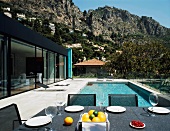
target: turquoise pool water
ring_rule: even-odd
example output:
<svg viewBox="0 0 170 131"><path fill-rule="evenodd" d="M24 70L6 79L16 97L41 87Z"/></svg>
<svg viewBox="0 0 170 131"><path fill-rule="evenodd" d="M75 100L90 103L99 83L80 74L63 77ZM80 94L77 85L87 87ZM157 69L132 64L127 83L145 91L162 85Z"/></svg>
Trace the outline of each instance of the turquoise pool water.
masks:
<svg viewBox="0 0 170 131"><path fill-rule="evenodd" d="M82 89L79 93L82 94L96 94L96 99L97 97L96 104L98 106L99 106L99 102L101 97L100 97L103 92L104 94L105 100L103 106L108 106L108 94L137 94L138 98L138 106L141 107L147 107L152 105L148 102L150 92L148 92L145 90L137 86L132 84L118 83L92 83L94 84L89 84Z"/></svg>

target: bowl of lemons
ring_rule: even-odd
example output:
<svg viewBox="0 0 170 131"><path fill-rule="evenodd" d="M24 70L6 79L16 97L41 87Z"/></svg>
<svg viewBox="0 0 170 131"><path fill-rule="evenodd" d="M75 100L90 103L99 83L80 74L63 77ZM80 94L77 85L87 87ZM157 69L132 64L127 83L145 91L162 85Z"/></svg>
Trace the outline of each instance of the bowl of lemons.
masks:
<svg viewBox="0 0 170 131"><path fill-rule="evenodd" d="M89 111L80 115L80 118L78 124L79 122L78 127L79 128L81 128L85 130L85 129L89 129L93 131L93 130L96 131L96 130L98 131L103 130L101 131L105 130L109 130L110 128L110 124L108 118L108 114L104 112L95 110L89 110Z"/></svg>
<svg viewBox="0 0 170 131"><path fill-rule="evenodd" d="M107 113L105 113L101 111L93 110L89 110L88 112L81 115L81 122L106 122L107 121L107 117L108 117Z"/></svg>

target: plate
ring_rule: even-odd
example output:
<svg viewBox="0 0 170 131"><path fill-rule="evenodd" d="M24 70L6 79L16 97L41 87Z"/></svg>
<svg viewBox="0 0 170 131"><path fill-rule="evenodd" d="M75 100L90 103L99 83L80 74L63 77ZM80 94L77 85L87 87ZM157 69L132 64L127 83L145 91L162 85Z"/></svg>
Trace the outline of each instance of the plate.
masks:
<svg viewBox="0 0 170 131"><path fill-rule="evenodd" d="M37 126L41 126L47 124L51 122L51 117L47 116L37 116L39 117L34 117L30 119L29 119L24 123L28 126L37 127Z"/></svg>
<svg viewBox="0 0 170 131"><path fill-rule="evenodd" d="M126 110L126 108L121 106L109 106L108 108L107 106L107 111L114 112L115 113L119 113L127 111Z"/></svg>
<svg viewBox="0 0 170 131"><path fill-rule="evenodd" d="M77 105L73 106L69 106L65 108L65 111L72 112L76 112L81 111L85 108L82 106L77 106L79 105L75 106Z"/></svg>
<svg viewBox="0 0 170 131"><path fill-rule="evenodd" d="M141 129L145 127L145 124L143 122L144 126L140 127L139 127L132 125L131 121L130 124L131 127Z"/></svg>
<svg viewBox="0 0 170 131"><path fill-rule="evenodd" d="M170 110L166 108L162 107L149 107L148 110L152 112L157 113L163 114L170 113Z"/></svg>

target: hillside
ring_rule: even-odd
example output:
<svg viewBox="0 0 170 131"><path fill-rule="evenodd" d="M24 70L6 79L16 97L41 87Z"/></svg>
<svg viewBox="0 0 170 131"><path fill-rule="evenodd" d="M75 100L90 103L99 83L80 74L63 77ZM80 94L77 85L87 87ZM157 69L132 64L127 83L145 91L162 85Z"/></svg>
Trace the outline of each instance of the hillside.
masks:
<svg viewBox="0 0 170 131"><path fill-rule="evenodd" d="M46 19L48 19L53 22L62 23L67 25L71 28L75 29L92 31L94 35L98 35L101 34L109 37L113 32L115 33L119 33L123 35L132 34L143 34L157 36L164 36L168 34L168 28L162 26L156 21L150 17L144 16L140 17L136 15L130 14L128 11L115 8L116 7L111 7L107 6L103 7L99 7L98 9L81 12L77 6L71 1L73 0L46 0L48 1L42 0L0 0L8 3L13 7L21 11L27 15L27 16L31 15L32 17L36 17Z"/></svg>
<svg viewBox="0 0 170 131"><path fill-rule="evenodd" d="M99 7L98 9L81 12L77 6L70 0L47 0L49 1L41 0L0 0L0 12L6 12L11 14L13 18L17 20L29 28L36 31L41 34L55 42L69 48L73 48L73 64L85 60L96 58L107 62L105 67L107 71L112 73L116 71L117 73L117 77L131 77L132 75L136 77L136 74L142 74L142 77L156 77L161 74L161 75L168 76L170 73L169 66L170 68L170 29L166 28L150 17L144 16L140 17L136 15L132 14L125 10L121 10L114 7L104 6L106 7ZM73 72L75 71L73 66Z"/></svg>

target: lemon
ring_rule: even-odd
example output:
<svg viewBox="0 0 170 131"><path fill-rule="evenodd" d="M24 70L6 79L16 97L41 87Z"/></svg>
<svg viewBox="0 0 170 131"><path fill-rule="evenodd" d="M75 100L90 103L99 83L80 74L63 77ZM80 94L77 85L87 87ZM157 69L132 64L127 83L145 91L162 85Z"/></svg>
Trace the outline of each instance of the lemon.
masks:
<svg viewBox="0 0 170 131"><path fill-rule="evenodd" d="M99 117L94 117L92 120L92 122L101 122Z"/></svg>
<svg viewBox="0 0 170 131"><path fill-rule="evenodd" d="M83 122L91 122L91 119L89 118L85 118L87 119L82 119Z"/></svg>
<svg viewBox="0 0 170 131"><path fill-rule="evenodd" d="M88 114L89 114L90 117L91 113L92 115L95 110L89 110Z"/></svg>
<svg viewBox="0 0 170 131"><path fill-rule="evenodd" d="M101 113L99 113L97 117L99 118L101 122L105 122L106 120L106 115Z"/></svg>
<svg viewBox="0 0 170 131"><path fill-rule="evenodd" d="M71 125L73 122L73 118L71 117L66 117L64 120L64 124L67 125Z"/></svg>
<svg viewBox="0 0 170 131"><path fill-rule="evenodd" d="M100 111L99 110L98 115L102 115L100 114L105 115L105 113Z"/></svg>
<svg viewBox="0 0 170 131"><path fill-rule="evenodd" d="M83 114L82 117L82 121L89 119L89 114Z"/></svg>

